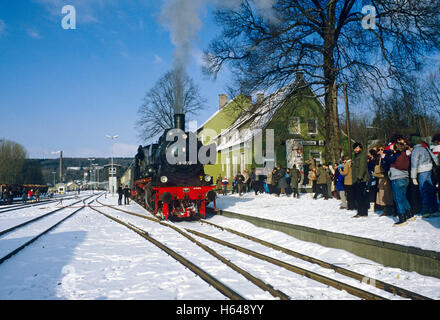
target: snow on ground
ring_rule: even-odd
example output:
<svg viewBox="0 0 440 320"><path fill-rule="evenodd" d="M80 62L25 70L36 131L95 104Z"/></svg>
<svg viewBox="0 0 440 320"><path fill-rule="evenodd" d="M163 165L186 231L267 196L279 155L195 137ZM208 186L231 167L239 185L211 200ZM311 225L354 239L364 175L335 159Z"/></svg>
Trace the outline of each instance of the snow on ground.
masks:
<svg viewBox="0 0 440 320"><path fill-rule="evenodd" d="M222 295L159 249L131 231L86 207L51 232L0 265L0 299L198 299L225 299ZM127 207L138 206L134 204Z"/></svg>
<svg viewBox="0 0 440 320"><path fill-rule="evenodd" d="M89 208L85 208L25 249L0 265L0 299L120 299L225 300L224 296L155 246L133 232L101 215ZM393 220L387 217L379 218L375 213L364 219L350 219L354 213L339 209L339 201L311 200L307 194L300 200L282 197L278 198L267 195L254 196L249 193L242 197L230 196L220 197L216 204L222 209L326 229L338 232L351 231L353 235L390 238L388 233L395 233L404 239L404 228L418 232L417 226L423 228L424 238L438 237L438 227L433 226L432 221L419 219L405 227L393 228ZM241 231L296 251L305 253L352 270L440 300L440 279L422 276L414 272L407 272L394 268L386 268L368 260L360 258L342 250L328 248L298 240L283 233L260 228L246 222L221 216L211 216L208 221ZM141 218L130 216L103 206L102 211L116 216L140 226L158 241L168 240L167 245L238 291L248 299L274 299L270 295L244 281L237 286L239 276L235 275L228 267L213 263L213 258L203 250L188 246L188 241L170 229ZM237 254L218 245L202 240L232 261L296 299L357 299L348 294L291 273L246 256ZM0 214L0 231L56 207L54 203L37 207L33 207ZM255 250L255 244L193 221L176 223L179 227L204 228L202 231ZM37 229L41 229L42 222L33 224L18 233L0 237L0 247L28 239ZM135 212L146 214L145 210L136 203L132 202L123 208ZM281 259L290 259L295 265L299 262L282 254L268 250L265 254ZM109 195L99 200L111 204L117 204L117 199ZM336 277L332 271L326 271L325 276ZM416 236L411 234L406 237L415 242ZM420 239L418 243L426 245L429 241ZM304 266L312 270L318 270L316 266ZM364 289L368 289L367 285L359 284ZM65 216L74 210L68 209ZM260 245L257 250L264 250Z"/></svg>
<svg viewBox="0 0 440 320"><path fill-rule="evenodd" d="M268 194L260 194L256 196L251 192L240 196L236 195L219 196L216 202L217 208L238 213L304 226L361 237L379 240L408 246L412 246L427 250L440 251L440 217L427 219L418 217L416 221L410 221L407 226L392 227L398 219L394 217L379 217L379 214L370 212L367 218L352 218L357 212L340 209L340 201L334 199L326 200L322 199L312 200L313 194L301 194L300 199L288 197L282 194L279 198Z"/></svg>

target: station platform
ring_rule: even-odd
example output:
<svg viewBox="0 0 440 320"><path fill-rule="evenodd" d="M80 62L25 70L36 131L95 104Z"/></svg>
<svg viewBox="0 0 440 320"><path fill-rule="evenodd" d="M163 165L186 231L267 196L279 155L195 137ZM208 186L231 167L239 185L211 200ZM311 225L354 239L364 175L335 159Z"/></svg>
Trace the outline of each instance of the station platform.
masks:
<svg viewBox="0 0 440 320"><path fill-rule="evenodd" d="M223 196L219 195L216 202L218 213L233 218L245 220L258 226L283 232L300 240L312 242L328 247L342 249L364 258L372 260L385 266L400 268L407 271L414 271L424 275L440 278L440 218L423 218L419 217L414 221L409 221L407 225L397 227L393 225L397 221L397 217L381 216L376 212L369 212L368 217L353 218L357 211L339 209L341 201L334 199L313 199L310 193L301 194L300 199L284 196L277 197L267 194L260 194L256 196L252 191L241 196L236 194Z"/></svg>

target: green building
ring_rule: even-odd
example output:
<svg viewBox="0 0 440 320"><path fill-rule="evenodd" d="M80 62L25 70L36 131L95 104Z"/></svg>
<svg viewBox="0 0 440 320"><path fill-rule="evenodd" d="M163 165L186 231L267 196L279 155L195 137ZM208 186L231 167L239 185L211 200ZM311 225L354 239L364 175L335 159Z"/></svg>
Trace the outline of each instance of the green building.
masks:
<svg viewBox="0 0 440 320"><path fill-rule="evenodd" d="M222 100L225 96L220 94L220 109L203 124L198 130L199 136L205 144L213 141L217 142L217 163L212 165L205 165L205 172L215 177L219 175L226 176L230 179L238 173L256 167L259 174L264 174L271 168L278 165L291 168L294 164L301 170L307 160L311 157L315 159L316 163L323 163L325 159L324 151L325 141L325 113L324 106L321 101L307 84L302 76L298 76L295 82L290 84L270 95L257 94L256 102L252 103L250 98L242 96L233 100L222 107ZM344 146L346 138L345 134L341 132L341 138L342 150L347 150ZM209 135L205 133L211 131Z"/></svg>

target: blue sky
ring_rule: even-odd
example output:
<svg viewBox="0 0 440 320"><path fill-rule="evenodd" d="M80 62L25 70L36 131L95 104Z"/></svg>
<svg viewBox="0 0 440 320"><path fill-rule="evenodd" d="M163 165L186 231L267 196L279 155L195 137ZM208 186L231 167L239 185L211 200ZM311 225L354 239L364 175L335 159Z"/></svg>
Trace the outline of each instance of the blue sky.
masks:
<svg viewBox="0 0 440 320"><path fill-rule="evenodd" d="M174 48L168 31L159 21L162 1L134 0L24 0L17 1L3 0L0 4L0 136L20 143L27 149L30 158L56 158L52 151L63 150L63 157L109 157L111 153L111 143L104 135L119 135L114 147L115 156L133 156L140 142L135 126L138 108L145 94L163 74L171 68ZM209 7L199 13L202 25L194 42L187 72L199 86L202 94L208 101L206 109L195 120L201 123L218 109L218 93L224 93L227 81L227 72L222 73L216 81L205 78L201 72L200 54L219 31L212 20L212 13ZM64 30L60 24L64 16L61 12L62 6L71 4L76 7L76 30Z"/></svg>

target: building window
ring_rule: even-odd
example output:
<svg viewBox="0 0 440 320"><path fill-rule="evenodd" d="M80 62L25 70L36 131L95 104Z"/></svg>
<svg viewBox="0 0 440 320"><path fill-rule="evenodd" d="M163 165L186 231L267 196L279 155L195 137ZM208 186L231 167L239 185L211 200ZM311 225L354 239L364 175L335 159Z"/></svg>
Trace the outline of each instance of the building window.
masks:
<svg viewBox="0 0 440 320"><path fill-rule="evenodd" d="M321 151L312 151L314 150L310 151L310 155L315 161L317 166L322 160Z"/></svg>
<svg viewBox="0 0 440 320"><path fill-rule="evenodd" d="M308 134L317 134L318 132L317 126L318 127L317 119L309 119L307 122Z"/></svg>
<svg viewBox="0 0 440 320"><path fill-rule="evenodd" d="M290 118L288 128L290 134L301 134L300 123L300 118L298 117L292 117L294 118Z"/></svg>

